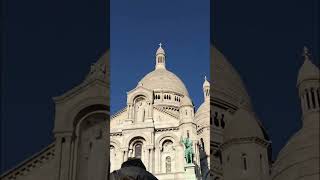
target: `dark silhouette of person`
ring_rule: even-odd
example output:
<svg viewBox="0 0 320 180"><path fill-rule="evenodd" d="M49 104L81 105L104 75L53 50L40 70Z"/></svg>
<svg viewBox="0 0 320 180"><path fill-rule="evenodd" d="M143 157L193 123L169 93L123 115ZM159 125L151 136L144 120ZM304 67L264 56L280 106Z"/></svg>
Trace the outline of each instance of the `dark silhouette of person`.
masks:
<svg viewBox="0 0 320 180"><path fill-rule="evenodd" d="M142 161L138 158L129 158L127 161L122 164L120 169L118 170L113 171L110 175L110 180L158 180L156 177L146 170L146 169Z"/></svg>

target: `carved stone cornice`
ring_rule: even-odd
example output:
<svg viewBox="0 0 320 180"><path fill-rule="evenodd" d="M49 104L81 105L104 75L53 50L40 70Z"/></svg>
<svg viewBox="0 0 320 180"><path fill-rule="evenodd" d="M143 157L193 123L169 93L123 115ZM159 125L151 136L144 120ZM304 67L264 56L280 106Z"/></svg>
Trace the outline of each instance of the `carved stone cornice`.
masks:
<svg viewBox="0 0 320 180"><path fill-rule="evenodd" d="M223 143L223 144L220 145L221 150L225 149L231 146L231 145L238 144L245 144L254 143L262 146L266 148L267 147L270 145L270 141L267 141L263 139L256 137L246 137L242 138L235 138Z"/></svg>
<svg viewBox="0 0 320 180"><path fill-rule="evenodd" d="M172 127L168 128L161 128L154 130L157 132L170 131L177 131L180 129L177 127Z"/></svg>
<svg viewBox="0 0 320 180"><path fill-rule="evenodd" d="M122 136L123 135L122 132L117 132L113 133L110 133L110 136Z"/></svg>
<svg viewBox="0 0 320 180"><path fill-rule="evenodd" d="M48 146L33 156L29 159L26 160L19 165L14 168L10 170L9 170L0 176L0 179L3 180L12 180L16 179L21 176L23 176L32 171L33 169L41 167L43 164L53 159L54 159L55 153L55 143L53 143Z"/></svg>

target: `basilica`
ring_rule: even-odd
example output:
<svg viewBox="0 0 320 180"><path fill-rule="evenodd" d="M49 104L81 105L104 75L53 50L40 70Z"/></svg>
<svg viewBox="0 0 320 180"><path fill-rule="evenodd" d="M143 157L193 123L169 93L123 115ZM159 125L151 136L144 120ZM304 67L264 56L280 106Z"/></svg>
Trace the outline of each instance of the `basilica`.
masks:
<svg viewBox="0 0 320 180"><path fill-rule="evenodd" d="M90 67L88 73L80 84L59 96L53 98L55 105L54 127L53 131L54 141L46 147L0 176L4 180L108 180L108 174L114 170L119 169L122 163L131 157L141 158L147 169L160 180L169 180L173 179L182 180L194 179L201 180L211 179L216 180L318 180L320 172L319 163L320 159L319 154L320 74L318 67L312 63L311 55L305 47L303 55L304 61L298 72L296 85L297 97L300 101L302 127L292 136L274 160L271 156L272 144L267 132L255 112L250 97L240 76L224 55L214 47L211 47L211 66L210 83L205 77L202 88L203 96L203 102L200 107L196 109L182 80L169 70L171 60L166 58L165 50L160 45L155 54L155 59L149 62L154 62L155 66L153 70L142 78L132 90L127 93L126 106L110 116L109 93L109 51L105 54L95 63ZM191 158L185 155L187 151L192 153ZM191 142L189 146L185 146L186 139Z"/></svg>
<svg viewBox="0 0 320 180"><path fill-rule="evenodd" d="M196 110L187 89L181 79L166 68L170 65L170 60L166 58L166 54L160 43L155 55L155 68L141 79L133 89L127 93L126 107L120 110L111 117L110 130L110 171L119 169L122 163L130 157L136 157L141 158L148 171L152 173L159 179L182 179L205 179L209 175L210 163L210 99L210 85L206 78L202 86L203 94L203 104ZM192 144L193 159L191 164L186 162L185 157L185 148L181 141L187 137L191 138Z"/></svg>

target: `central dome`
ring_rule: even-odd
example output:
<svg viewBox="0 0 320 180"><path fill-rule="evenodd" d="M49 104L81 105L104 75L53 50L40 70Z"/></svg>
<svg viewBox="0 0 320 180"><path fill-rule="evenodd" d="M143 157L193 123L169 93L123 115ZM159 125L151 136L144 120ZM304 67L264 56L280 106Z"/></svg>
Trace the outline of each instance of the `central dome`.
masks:
<svg viewBox="0 0 320 180"><path fill-rule="evenodd" d="M250 98L248 94L241 78L237 71L235 69L228 61L223 54L214 47L211 47L211 63L210 67L213 67L211 73L212 85L210 89L213 98L217 100L223 100L233 104L238 107L242 107L245 109L250 110L252 109L251 102Z"/></svg>
<svg viewBox="0 0 320 180"><path fill-rule="evenodd" d="M155 70L147 74L140 82L144 87L155 91L162 90L166 91L170 91L181 94L185 96L189 96L189 94L184 84L179 77L178 77L173 73L165 69L155 69Z"/></svg>

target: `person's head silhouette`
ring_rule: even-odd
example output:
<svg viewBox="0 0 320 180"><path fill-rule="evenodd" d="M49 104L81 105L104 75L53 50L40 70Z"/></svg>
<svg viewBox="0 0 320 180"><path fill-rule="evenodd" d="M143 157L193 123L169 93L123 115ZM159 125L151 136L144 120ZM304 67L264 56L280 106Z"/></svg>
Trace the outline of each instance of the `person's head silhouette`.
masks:
<svg viewBox="0 0 320 180"><path fill-rule="evenodd" d="M157 180L157 178L147 171L145 166L141 160L142 159L136 158L128 158L128 160L122 163L121 167L120 169L115 171L110 174L110 180Z"/></svg>

